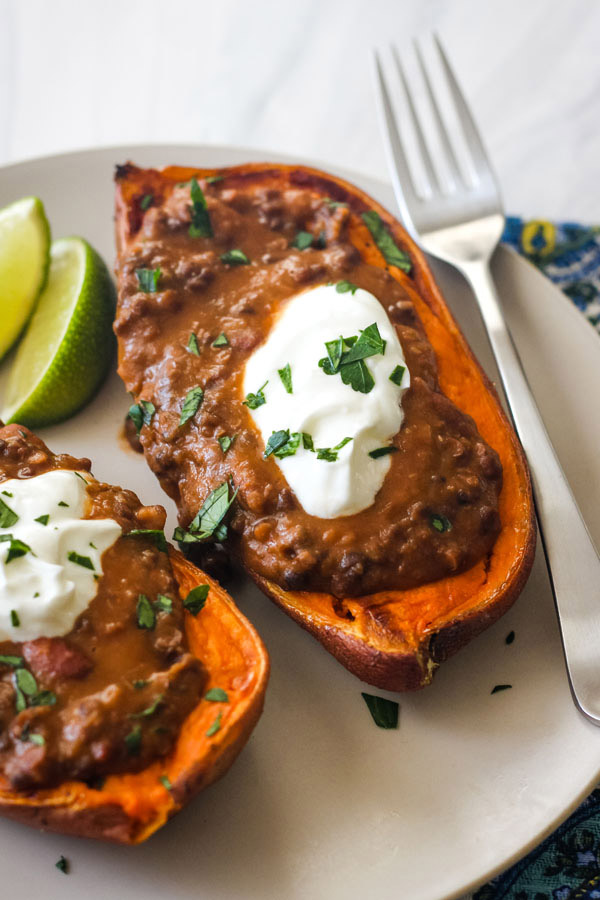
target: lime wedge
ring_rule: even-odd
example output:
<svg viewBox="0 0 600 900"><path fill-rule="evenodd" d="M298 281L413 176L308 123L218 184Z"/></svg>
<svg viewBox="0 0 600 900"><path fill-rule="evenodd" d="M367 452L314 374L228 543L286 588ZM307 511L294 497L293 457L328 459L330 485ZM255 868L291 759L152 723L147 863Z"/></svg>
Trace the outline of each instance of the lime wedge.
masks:
<svg viewBox="0 0 600 900"><path fill-rule="evenodd" d="M112 361L114 346L112 324L115 308L115 289L106 266L100 257L85 240L75 237L52 242L48 279L16 354L8 379L3 409L0 416L5 422L18 422L32 428L55 424L71 416L90 400L102 382Z"/></svg>
<svg viewBox="0 0 600 900"><path fill-rule="evenodd" d="M18 338L31 315L46 279L48 268L50 241L50 230L42 202L37 197L27 197L0 209L0 359L5 355Z"/></svg>

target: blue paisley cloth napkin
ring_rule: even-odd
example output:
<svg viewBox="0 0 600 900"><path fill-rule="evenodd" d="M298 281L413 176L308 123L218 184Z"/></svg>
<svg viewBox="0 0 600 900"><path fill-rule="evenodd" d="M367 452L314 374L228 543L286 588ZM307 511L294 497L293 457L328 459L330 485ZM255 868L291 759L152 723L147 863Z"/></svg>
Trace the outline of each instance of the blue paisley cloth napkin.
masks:
<svg viewBox="0 0 600 900"><path fill-rule="evenodd" d="M463 900L600 900L600 788L597 788L555 832L522 860ZM523 255L564 291L600 334L600 228L568 222L557 224L541 220L527 220L508 216L502 240Z"/></svg>

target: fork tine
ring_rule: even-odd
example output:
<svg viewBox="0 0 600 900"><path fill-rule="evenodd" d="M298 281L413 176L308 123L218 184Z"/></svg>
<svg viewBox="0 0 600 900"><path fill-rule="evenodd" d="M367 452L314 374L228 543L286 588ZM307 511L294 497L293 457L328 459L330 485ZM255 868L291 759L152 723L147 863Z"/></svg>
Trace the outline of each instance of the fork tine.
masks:
<svg viewBox="0 0 600 900"><path fill-rule="evenodd" d="M398 54L396 48L392 46L391 51L397 70L400 79L403 87L422 158L429 182L430 193L433 186L441 189L440 183L434 168L417 112L412 97L404 71Z"/></svg>
<svg viewBox="0 0 600 900"><path fill-rule="evenodd" d="M460 171L452 143L445 123L441 114L440 108L424 58L421 49L417 40L414 41L415 52L423 78L434 116L436 124L441 141L446 153L446 159L451 176L455 184L462 184L464 187L464 180Z"/></svg>
<svg viewBox="0 0 600 900"><path fill-rule="evenodd" d="M456 111L464 132L465 138L478 176L493 173L487 154L476 125L438 36L434 32L433 36L447 79L449 88L455 104Z"/></svg>
<svg viewBox="0 0 600 900"><path fill-rule="evenodd" d="M410 209L415 209L421 203L416 193L412 176L400 135L396 124L396 120L380 61L378 53L374 49L373 56L378 98L380 102L380 109L385 125L383 131L384 144L390 158L392 175L395 183L397 200L400 206L403 221L408 230L414 231Z"/></svg>

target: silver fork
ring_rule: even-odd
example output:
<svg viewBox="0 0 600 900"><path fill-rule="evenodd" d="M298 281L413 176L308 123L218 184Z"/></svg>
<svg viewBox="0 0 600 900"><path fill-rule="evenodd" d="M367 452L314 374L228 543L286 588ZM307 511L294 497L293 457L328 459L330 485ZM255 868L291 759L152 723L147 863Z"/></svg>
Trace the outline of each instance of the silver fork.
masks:
<svg viewBox="0 0 600 900"><path fill-rule="evenodd" d="M452 183L440 184L432 163L432 156L398 55L393 51L399 87L402 83L422 163L429 183L421 190L414 184L401 127L396 118L380 57L375 52L375 75L380 112L391 175L403 222L415 239L429 253L456 267L469 282L479 306L515 425L530 465L539 524L559 621L571 689L576 705L591 722L600 726L600 559L548 436L509 333L488 264L504 228L504 217L499 190L478 131L440 42L435 38L441 64L472 161L475 178L470 185L460 172L425 60L417 47L418 58Z"/></svg>

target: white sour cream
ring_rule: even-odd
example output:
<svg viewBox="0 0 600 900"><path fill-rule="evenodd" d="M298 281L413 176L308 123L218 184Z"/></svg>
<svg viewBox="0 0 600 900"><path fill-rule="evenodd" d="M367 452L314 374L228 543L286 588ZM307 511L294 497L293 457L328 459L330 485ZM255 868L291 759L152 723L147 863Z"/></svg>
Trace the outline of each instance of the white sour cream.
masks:
<svg viewBox="0 0 600 900"><path fill-rule="evenodd" d="M404 420L400 399L410 383L410 376L397 335L384 309L375 296L361 289L339 293L334 285L321 285L293 296L286 304L264 343L247 360L244 377L244 394L255 393L267 382L263 392L267 402L250 411L266 445L273 431L305 432L312 437L315 448L333 448L348 436L353 439L338 451L336 461L326 461L301 445L293 456L274 458L304 509L311 515L327 519L355 514L373 503L391 464L389 454L373 460L369 452L389 445ZM324 343L343 337L357 336L374 322L385 344L385 351L364 360L375 382L370 393L362 393L343 383L340 373L328 376L317 363L328 354ZM293 394L288 394L277 372L290 365ZM399 386L389 379L396 366L406 367Z"/></svg>
<svg viewBox="0 0 600 900"><path fill-rule="evenodd" d="M0 640L24 641L67 634L97 592L97 578L102 574L101 555L122 534L119 524L111 519L84 519L87 503L86 481L73 471L55 470L27 479L11 479L0 483L0 499L7 508L0 506L3 523L12 512L19 520L0 528ZM7 562L11 548L18 549L17 540L31 549ZM94 569L68 558L73 554L85 559ZM13 540L6 540L6 535L11 535Z"/></svg>

